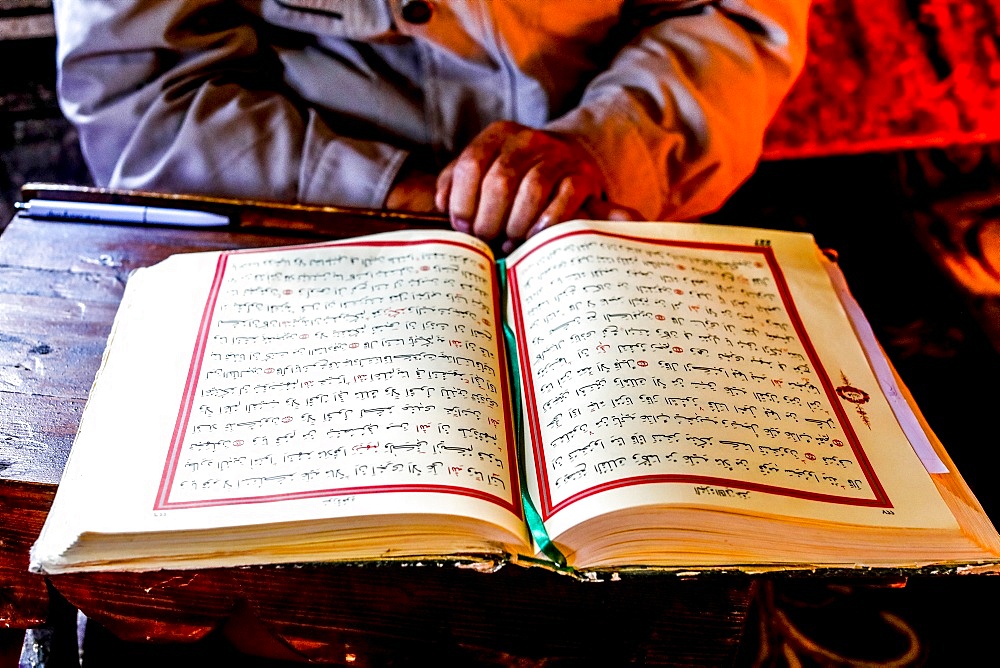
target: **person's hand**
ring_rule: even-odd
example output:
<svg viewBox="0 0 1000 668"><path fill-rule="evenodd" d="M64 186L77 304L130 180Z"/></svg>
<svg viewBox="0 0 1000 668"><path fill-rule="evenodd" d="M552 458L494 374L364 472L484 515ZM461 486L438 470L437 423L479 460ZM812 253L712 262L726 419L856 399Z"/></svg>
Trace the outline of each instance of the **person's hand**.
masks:
<svg viewBox="0 0 1000 668"><path fill-rule="evenodd" d="M384 207L389 210L406 211L421 213L437 212L435 204L436 175L413 166L408 161L400 171L387 196Z"/></svg>
<svg viewBox="0 0 1000 668"><path fill-rule="evenodd" d="M601 201L604 187L603 178L592 156L573 137L534 129L509 121L499 121L488 126L442 171L437 180L436 206L439 210L448 212L454 229L472 234L488 242L506 236L505 246L512 245L555 223L585 215L585 204L591 201Z"/></svg>

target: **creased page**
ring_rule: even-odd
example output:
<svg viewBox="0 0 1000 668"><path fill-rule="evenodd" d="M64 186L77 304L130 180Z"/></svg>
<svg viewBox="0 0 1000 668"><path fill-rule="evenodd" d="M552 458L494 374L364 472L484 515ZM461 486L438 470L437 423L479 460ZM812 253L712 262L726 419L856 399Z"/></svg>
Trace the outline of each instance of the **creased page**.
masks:
<svg viewBox="0 0 1000 668"><path fill-rule="evenodd" d="M810 235L747 228L667 223L572 223L555 228L522 248L508 260L512 321L517 332L531 448L529 485L551 535L602 512L650 504L678 503L881 526L954 527L954 521L925 473L885 399L818 258L818 251Z"/></svg>

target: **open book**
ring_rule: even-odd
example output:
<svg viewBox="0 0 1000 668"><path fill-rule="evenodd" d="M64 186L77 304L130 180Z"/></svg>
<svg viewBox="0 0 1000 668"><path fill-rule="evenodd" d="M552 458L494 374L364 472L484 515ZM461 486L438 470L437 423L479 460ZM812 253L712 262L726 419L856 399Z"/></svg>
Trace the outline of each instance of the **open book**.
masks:
<svg viewBox="0 0 1000 668"><path fill-rule="evenodd" d="M543 565L578 573L632 568L761 570L824 567L909 567L1000 563L1000 537L891 370L835 268L808 234L702 224L573 222L547 229L500 262L475 238L447 231L391 233L292 247L177 255L131 276L51 512L32 552L32 569L45 572L209 567L266 563L475 557Z"/></svg>

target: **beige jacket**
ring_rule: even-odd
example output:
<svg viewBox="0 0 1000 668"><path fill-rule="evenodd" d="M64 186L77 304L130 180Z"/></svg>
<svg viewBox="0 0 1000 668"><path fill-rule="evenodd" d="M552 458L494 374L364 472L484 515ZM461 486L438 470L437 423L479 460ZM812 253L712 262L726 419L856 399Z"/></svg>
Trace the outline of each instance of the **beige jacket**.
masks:
<svg viewBox="0 0 1000 668"><path fill-rule="evenodd" d="M64 113L78 128L85 157L99 185L363 207L380 207L402 162L414 150L443 165L486 124L501 119L577 135L592 152L606 177L608 199L634 208L650 219L689 219L714 210L750 174L759 159L765 128L804 62L808 0L744 0L639 2L574 0L434 0L426 23L407 22L401 9L404 0L55 0L60 100Z"/></svg>

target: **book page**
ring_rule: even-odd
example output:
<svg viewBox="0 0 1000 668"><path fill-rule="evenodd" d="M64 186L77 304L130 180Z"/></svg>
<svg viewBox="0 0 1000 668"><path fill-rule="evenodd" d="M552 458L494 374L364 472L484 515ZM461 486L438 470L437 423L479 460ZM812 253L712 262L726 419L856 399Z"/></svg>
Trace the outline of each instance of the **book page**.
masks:
<svg viewBox="0 0 1000 668"><path fill-rule="evenodd" d="M136 501L116 513L96 513L95 524L163 529L248 524L302 518L431 512L486 518L524 536L516 459L507 411L509 400L505 353L497 332L498 295L489 248L464 234L391 233L306 246L175 256L136 275L130 313L123 313L77 440L88 451L87 494L105 506L121 505L121 498Z"/></svg>
<svg viewBox="0 0 1000 668"><path fill-rule="evenodd" d="M510 312L517 333L532 456L531 487L551 534L597 512L652 503L684 503L886 526L950 526L955 524L907 441L858 344L809 235L692 224L626 224L574 223L555 229L509 258Z"/></svg>
<svg viewBox="0 0 1000 668"><path fill-rule="evenodd" d="M889 362L879 344L867 319L847 287L845 278L837 265L831 261L824 264L834 286L864 350L886 398L893 407L902 428L928 473L948 473L949 469L935 450L930 440L928 432L921 423L901 389Z"/></svg>

